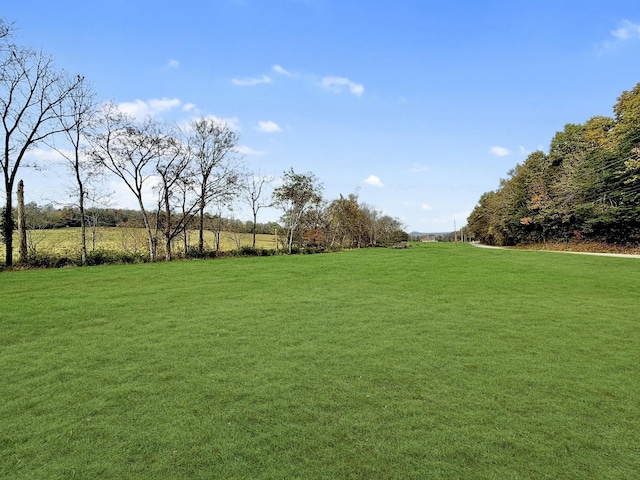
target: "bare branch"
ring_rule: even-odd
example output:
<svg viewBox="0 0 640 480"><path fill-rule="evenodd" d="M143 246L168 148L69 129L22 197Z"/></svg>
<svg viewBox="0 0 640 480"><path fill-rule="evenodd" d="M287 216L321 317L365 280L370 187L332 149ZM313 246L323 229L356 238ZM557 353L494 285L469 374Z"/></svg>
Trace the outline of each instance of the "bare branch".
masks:
<svg viewBox="0 0 640 480"><path fill-rule="evenodd" d="M69 113L60 107L76 88L78 82L69 81L65 72L56 68L51 57L39 51L6 43L6 48L0 50L0 171L3 176L6 199L3 220L7 233L13 228L12 209L12 196L16 177L27 152L45 140L63 131L60 119ZM4 237L6 248L6 265L12 265L13 244L11 234ZM11 32L11 26L2 21L0 25L0 35L6 38Z"/></svg>

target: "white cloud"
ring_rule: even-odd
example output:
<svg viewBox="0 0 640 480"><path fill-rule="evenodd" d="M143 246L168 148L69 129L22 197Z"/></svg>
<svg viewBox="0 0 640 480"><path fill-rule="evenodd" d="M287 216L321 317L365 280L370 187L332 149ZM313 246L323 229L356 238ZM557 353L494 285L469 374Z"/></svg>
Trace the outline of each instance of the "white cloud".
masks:
<svg viewBox="0 0 640 480"><path fill-rule="evenodd" d="M262 132L266 132L270 133L277 132L281 132L281 127L276 123L272 121L259 121L258 124L258 130Z"/></svg>
<svg viewBox="0 0 640 480"><path fill-rule="evenodd" d="M172 59L167 63L166 67L172 69L178 69L180 66L180 64L178 60Z"/></svg>
<svg viewBox="0 0 640 480"><path fill-rule="evenodd" d="M426 203L421 205L421 209L428 211L433 209L434 208L430 205Z"/></svg>
<svg viewBox="0 0 640 480"><path fill-rule="evenodd" d="M322 80L320 85L324 88L336 93L341 93L345 87L353 94L357 96L361 96L364 92L364 88L363 85L355 83L344 77L324 77Z"/></svg>
<svg viewBox="0 0 640 480"><path fill-rule="evenodd" d="M511 153L508 149L503 147L498 146L494 146L489 149L490 153L494 154L501 157L510 155Z"/></svg>
<svg viewBox="0 0 640 480"><path fill-rule="evenodd" d="M193 110L196 109L196 105L192 103L188 103L184 105L182 109L184 110L182 111L186 111L188 112Z"/></svg>
<svg viewBox="0 0 640 480"><path fill-rule="evenodd" d="M25 156L25 164L30 166L37 165L42 168L46 168L53 167L67 163L69 158L73 158L73 151L64 149L56 150L52 148L35 148L31 150L28 150Z"/></svg>
<svg viewBox="0 0 640 480"><path fill-rule="evenodd" d="M613 37L602 42L596 46L596 53L599 55L603 55L614 50L624 43L640 39L640 25L627 20L623 20L619 24L618 28L611 31L611 36Z"/></svg>
<svg viewBox="0 0 640 480"><path fill-rule="evenodd" d="M70 150L63 150L59 151L52 149L35 148L27 152L25 158L29 161L42 164L41 162L61 163L65 162L67 158L73 158L73 152Z"/></svg>
<svg viewBox="0 0 640 480"><path fill-rule="evenodd" d="M523 146L519 146L518 148L520 156L527 156L531 154L532 152Z"/></svg>
<svg viewBox="0 0 640 480"><path fill-rule="evenodd" d="M113 193L112 199L113 203L113 207L139 210L139 205L135 196L122 180L112 179L107 183L107 190ZM157 190L153 190L161 184L160 177L156 176L149 176L144 181L142 189L142 196L144 204L146 208L153 208L157 197Z"/></svg>
<svg viewBox="0 0 640 480"><path fill-rule="evenodd" d="M266 75L262 75L261 77L241 79L232 79L232 83L238 86L255 86L261 84L272 83L272 79Z"/></svg>
<svg viewBox="0 0 640 480"><path fill-rule="evenodd" d="M154 116L160 113L172 110L172 109L180 107L182 103L179 99L175 98L173 99L164 98L160 99L152 99L145 101L138 99L133 102L122 102L117 106L120 111L138 118L143 118L149 116Z"/></svg>
<svg viewBox="0 0 640 480"><path fill-rule="evenodd" d="M640 24L635 24L627 20L623 20L620 24L619 28L611 32L612 36L621 41L625 41L640 38Z"/></svg>
<svg viewBox="0 0 640 480"><path fill-rule="evenodd" d="M240 123L240 119L237 117L221 117L214 115L210 115L206 117L206 118L228 125L232 130L241 131Z"/></svg>
<svg viewBox="0 0 640 480"><path fill-rule="evenodd" d="M453 214L453 218L457 221L457 224L458 228L459 228L467 223L466 222L472 211L468 210L464 210L466 211L458 212Z"/></svg>
<svg viewBox="0 0 640 480"><path fill-rule="evenodd" d="M244 155L257 156L262 156L267 154L268 152L265 151L255 150L247 146L237 146L235 150L236 152Z"/></svg>
<svg viewBox="0 0 640 480"><path fill-rule="evenodd" d="M423 166L419 164L414 164L411 169L411 172L416 173L421 172L425 172L429 170L429 167L427 166Z"/></svg>
<svg viewBox="0 0 640 480"><path fill-rule="evenodd" d="M214 115L209 115L204 117L209 120L212 120L217 123L227 125L231 129L237 131L241 130L239 118L235 117L231 117L225 118ZM192 131L192 120L203 118L202 116L197 115L187 119L183 120L178 123L179 129L185 132L189 132Z"/></svg>
<svg viewBox="0 0 640 480"><path fill-rule="evenodd" d="M380 178L374 175L371 175L362 182L372 186L381 188L385 186L384 185L380 179Z"/></svg>
<svg viewBox="0 0 640 480"><path fill-rule="evenodd" d="M274 65L272 68L272 70L281 75L287 76L289 77L293 77L293 74L285 69L279 65Z"/></svg>

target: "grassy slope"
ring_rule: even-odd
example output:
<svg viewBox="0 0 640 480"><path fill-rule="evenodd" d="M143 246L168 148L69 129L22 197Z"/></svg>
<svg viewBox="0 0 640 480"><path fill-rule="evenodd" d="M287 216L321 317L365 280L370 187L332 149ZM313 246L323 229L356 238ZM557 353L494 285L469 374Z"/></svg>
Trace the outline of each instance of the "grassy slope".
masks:
<svg viewBox="0 0 640 480"><path fill-rule="evenodd" d="M640 287L639 260L478 249L465 245L421 245L408 250L366 250L327 255L257 258L5 273L0 278L0 475L6 478L574 478L633 478L640 469L640 371L640 328L637 311Z"/></svg>

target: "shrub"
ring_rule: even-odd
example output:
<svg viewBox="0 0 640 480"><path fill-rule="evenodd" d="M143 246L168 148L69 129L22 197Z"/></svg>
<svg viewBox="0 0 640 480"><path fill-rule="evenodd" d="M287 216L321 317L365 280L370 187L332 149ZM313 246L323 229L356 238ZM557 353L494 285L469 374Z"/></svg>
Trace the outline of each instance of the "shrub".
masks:
<svg viewBox="0 0 640 480"><path fill-rule="evenodd" d="M123 264L144 263L149 259L141 253L133 253L120 251L104 250L100 249L87 253L87 258L86 265L92 266L96 265L113 264Z"/></svg>
<svg viewBox="0 0 640 480"><path fill-rule="evenodd" d="M190 246L187 251L184 255L184 258L189 259L209 259L216 258L223 255L221 252L217 252L214 250L205 250L202 252L199 251L197 247Z"/></svg>
<svg viewBox="0 0 640 480"><path fill-rule="evenodd" d="M73 257L65 255L61 255L42 253L29 255L27 259L27 266L34 268L60 268L70 266L76 266L80 264L80 260L79 257Z"/></svg>
<svg viewBox="0 0 640 480"><path fill-rule="evenodd" d="M324 253L326 249L322 246L305 246L303 252L305 254L309 254Z"/></svg>
<svg viewBox="0 0 640 480"><path fill-rule="evenodd" d="M239 250L240 257L241 256L258 256L259 254L257 249L253 247L249 246L242 246Z"/></svg>

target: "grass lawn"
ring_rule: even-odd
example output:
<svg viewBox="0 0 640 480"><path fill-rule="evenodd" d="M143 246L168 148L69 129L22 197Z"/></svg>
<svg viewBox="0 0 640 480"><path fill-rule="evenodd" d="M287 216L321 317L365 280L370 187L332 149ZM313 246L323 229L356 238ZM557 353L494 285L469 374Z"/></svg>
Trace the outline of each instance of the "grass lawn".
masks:
<svg viewBox="0 0 640 480"><path fill-rule="evenodd" d="M632 479L640 470L640 260L477 248L456 244L423 244L406 250L374 249L331 254L232 259L1 273L0 283L0 479L84 479L326 479L551 478Z"/></svg>

